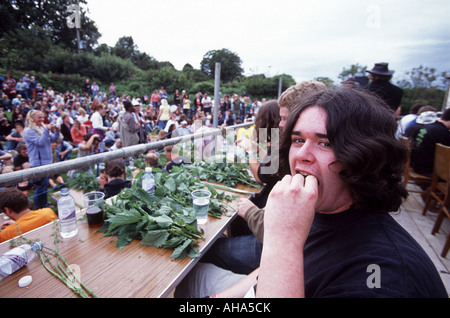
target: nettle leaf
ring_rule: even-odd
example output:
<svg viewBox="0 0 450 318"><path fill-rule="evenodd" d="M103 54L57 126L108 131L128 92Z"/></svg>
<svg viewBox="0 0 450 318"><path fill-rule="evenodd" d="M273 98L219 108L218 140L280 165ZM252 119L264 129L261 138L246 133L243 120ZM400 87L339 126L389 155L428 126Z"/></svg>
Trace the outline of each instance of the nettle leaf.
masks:
<svg viewBox="0 0 450 318"><path fill-rule="evenodd" d="M163 229L168 228L173 224L173 221L169 216L165 215L160 215L162 216L158 216L154 217L150 216L150 220L151 220L157 223L159 227Z"/></svg>
<svg viewBox="0 0 450 318"><path fill-rule="evenodd" d="M107 233L120 226L139 222L141 220L141 216L140 212L134 209L130 209L130 210L121 211L121 213L117 213L109 216L108 221L110 225L110 226Z"/></svg>
<svg viewBox="0 0 450 318"><path fill-rule="evenodd" d="M154 174L156 187L154 197L150 195L142 189L140 184L135 182L132 187L123 189L112 202L112 206L105 207L106 219L103 229L104 235L118 235L117 245L121 250L134 239L140 239L142 245L148 245L158 247L174 249L171 257L176 260L186 257L198 257L197 241L204 238L204 231L198 228L190 194L192 190L205 188L204 184L198 179L199 175L183 166L172 170L171 174L158 172ZM207 185L212 194L209 215L219 218L226 209L221 201L224 197L223 193L218 193L213 186ZM200 167L198 171L208 171ZM215 169L218 167L209 165Z"/></svg>
<svg viewBox="0 0 450 318"><path fill-rule="evenodd" d="M174 179L172 178L168 178L170 179L167 179L164 185L170 192L175 192L176 188L176 183Z"/></svg>
<svg viewBox="0 0 450 318"><path fill-rule="evenodd" d="M141 242L142 245L148 245L158 247L162 247L163 245L167 240L170 234L165 230L157 230L153 231L149 231L142 237Z"/></svg>
<svg viewBox="0 0 450 318"><path fill-rule="evenodd" d="M183 244L174 249L173 253L171 255L172 258L176 260L181 259L188 255L188 247L189 249L191 242L192 244L192 240L188 239L186 239Z"/></svg>

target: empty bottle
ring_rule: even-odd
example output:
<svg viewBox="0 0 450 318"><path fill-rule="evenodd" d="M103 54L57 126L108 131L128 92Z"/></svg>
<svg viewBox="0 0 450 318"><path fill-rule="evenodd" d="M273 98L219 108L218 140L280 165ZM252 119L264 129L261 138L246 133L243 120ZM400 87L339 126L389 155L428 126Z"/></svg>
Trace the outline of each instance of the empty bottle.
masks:
<svg viewBox="0 0 450 318"><path fill-rule="evenodd" d="M152 196L154 195L155 187L155 180L152 172L152 168L150 167L146 167L145 170L145 172L142 177L142 188L146 191Z"/></svg>
<svg viewBox="0 0 450 318"><path fill-rule="evenodd" d="M11 250L0 256L0 280L10 275L15 272L19 269L26 265L35 257L36 253L42 249L42 242L36 242L31 245L29 244L24 244Z"/></svg>
<svg viewBox="0 0 450 318"><path fill-rule="evenodd" d="M76 212L75 201L69 193L69 189L64 187L61 191L61 196L58 200L57 204L59 220L60 231L62 238L69 238L75 236L78 232L76 216Z"/></svg>

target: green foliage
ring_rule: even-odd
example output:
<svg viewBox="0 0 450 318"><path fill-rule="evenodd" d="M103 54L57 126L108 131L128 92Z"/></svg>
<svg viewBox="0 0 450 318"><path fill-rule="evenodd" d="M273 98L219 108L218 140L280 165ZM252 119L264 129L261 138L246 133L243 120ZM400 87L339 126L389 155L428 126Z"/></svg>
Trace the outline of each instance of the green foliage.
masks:
<svg viewBox="0 0 450 318"><path fill-rule="evenodd" d="M114 55L108 54L104 54L96 59L95 57L92 67L92 72L91 77L97 78L102 82L106 84L123 80L127 79L132 76L138 73L140 70L136 67L133 64L129 59L122 59Z"/></svg>
<svg viewBox="0 0 450 318"><path fill-rule="evenodd" d="M229 187L235 188L239 183L251 187L258 188L259 184L252 179L247 169L247 164L239 163L218 162L213 161L209 162L204 162L182 166L194 175L198 176L200 180L222 183Z"/></svg>
<svg viewBox="0 0 450 318"><path fill-rule="evenodd" d="M348 68L343 68L342 72L338 75L338 77L339 79L344 80L348 78L349 77L362 76L366 76L366 74L367 66L363 66L357 63L358 64L353 64Z"/></svg>
<svg viewBox="0 0 450 318"><path fill-rule="evenodd" d="M236 53L232 52L227 49L223 49L219 50L212 50L207 52L204 56L202 60L200 65L200 69L211 78L214 78L215 74L215 66L217 62L221 62L221 70L220 74L222 80L226 81L230 81L235 79L239 77L243 74L243 70L241 67L242 62L240 58Z"/></svg>
<svg viewBox="0 0 450 318"><path fill-rule="evenodd" d="M171 174L158 172L155 175L155 181L156 189L153 197L140 187L141 180L136 181L131 188L124 188L113 201L111 205L105 205L106 218L104 226L100 230L106 235L118 235L116 245L122 249L136 239L141 241L141 245L148 245L160 248L168 248L173 249L172 258L176 260L187 256L193 258L200 255L197 248L198 240L203 238L202 232L197 229L195 212L192 206L191 191L205 186L193 175L181 167L174 167ZM209 215L218 218L226 211L226 204L221 200L230 198L221 193L217 193L213 188Z"/></svg>
<svg viewBox="0 0 450 318"><path fill-rule="evenodd" d="M202 82L196 83L193 85L191 90L194 94L198 92L207 93L211 95L214 93L214 82L212 81L204 81Z"/></svg>
<svg viewBox="0 0 450 318"><path fill-rule="evenodd" d="M437 110L441 110L444 101L445 91L435 88L428 88L421 87L417 88L404 88L404 95L402 101L402 115L408 114L410 109L414 104L419 103L423 103L423 104L435 107Z"/></svg>
<svg viewBox="0 0 450 318"><path fill-rule="evenodd" d="M89 175L87 171L83 173L79 173L75 174L74 178L70 179L69 184L69 188L82 191L85 193L92 191L97 190L100 186L96 177L92 175Z"/></svg>
<svg viewBox="0 0 450 318"><path fill-rule="evenodd" d="M277 98L278 94L279 86L279 80L281 76L283 78L282 85L282 91L286 90L290 86L295 85L295 80L290 76L285 74L277 76L267 78L264 74L260 74L243 78L241 81L246 90L246 93L252 96L261 98L264 97L273 98Z"/></svg>

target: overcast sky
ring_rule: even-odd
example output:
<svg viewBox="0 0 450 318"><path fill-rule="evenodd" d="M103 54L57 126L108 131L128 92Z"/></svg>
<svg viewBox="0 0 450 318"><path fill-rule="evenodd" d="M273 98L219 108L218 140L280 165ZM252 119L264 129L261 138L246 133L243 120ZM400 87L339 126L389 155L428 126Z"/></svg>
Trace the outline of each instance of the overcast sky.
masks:
<svg viewBox="0 0 450 318"><path fill-rule="evenodd" d="M187 63L198 69L203 56L210 50L226 48L235 53L241 58L245 75L260 74L271 76L284 73L293 76L297 82L323 76L336 80L343 68L358 63L371 69L376 62L389 62L389 68L395 70L394 81L403 78L405 72L422 65L450 72L450 0L444 0L338 0L142 0L87 0L90 19L95 21L102 36L98 42L113 46L121 36L131 36L141 52L145 52L159 61L170 61L179 71Z"/></svg>

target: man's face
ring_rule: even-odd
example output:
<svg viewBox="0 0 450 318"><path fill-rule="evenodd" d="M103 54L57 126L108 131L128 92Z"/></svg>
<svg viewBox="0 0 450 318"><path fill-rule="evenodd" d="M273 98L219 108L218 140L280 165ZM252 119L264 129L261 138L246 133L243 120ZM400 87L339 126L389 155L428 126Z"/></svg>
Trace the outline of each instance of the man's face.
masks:
<svg viewBox="0 0 450 318"><path fill-rule="evenodd" d="M326 122L327 116L325 110L317 106L306 108L301 114L297 121L291 134L291 145L289 153L289 159L291 174L294 175L300 172L315 176L319 183L319 197L316 206L316 211L326 213L334 213L343 211L349 208L352 203L352 199L350 195L348 185L340 179L338 174L343 165L336 161L336 157L327 137Z"/></svg>
<svg viewBox="0 0 450 318"><path fill-rule="evenodd" d="M22 149L24 150L19 151L20 156L24 157L28 157L28 150L26 149Z"/></svg>

